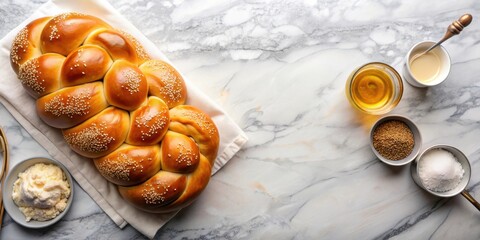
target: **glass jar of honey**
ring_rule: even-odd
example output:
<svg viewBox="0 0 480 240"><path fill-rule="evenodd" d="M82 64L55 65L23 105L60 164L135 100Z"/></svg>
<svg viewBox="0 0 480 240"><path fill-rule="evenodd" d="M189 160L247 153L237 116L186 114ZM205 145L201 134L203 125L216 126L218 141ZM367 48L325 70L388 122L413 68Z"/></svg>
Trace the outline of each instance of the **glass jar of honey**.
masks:
<svg viewBox="0 0 480 240"><path fill-rule="evenodd" d="M352 72L349 77L346 84L346 94L349 101L356 109L369 114L384 114L392 110L399 102L403 93L403 85L401 77L394 68L384 63L378 62L371 62L359 67Z"/></svg>

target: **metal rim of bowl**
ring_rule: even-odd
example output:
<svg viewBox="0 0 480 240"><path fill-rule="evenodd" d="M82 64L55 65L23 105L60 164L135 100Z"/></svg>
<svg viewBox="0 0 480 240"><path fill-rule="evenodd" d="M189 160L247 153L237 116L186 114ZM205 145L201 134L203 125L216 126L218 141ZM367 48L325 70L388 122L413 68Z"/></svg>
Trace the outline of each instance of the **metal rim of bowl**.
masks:
<svg viewBox="0 0 480 240"><path fill-rule="evenodd" d="M6 177L5 182L4 190L2 194L5 210L14 221L18 224L25 227L35 229L45 228L54 224L64 217L64 216L69 210L72 204L74 193L74 184L73 179L69 171L63 164L56 160L50 158L42 157L34 157L23 160L19 162L11 169ZM32 166L37 163L46 163L53 164L61 168L65 175L70 186L70 195L65 209L58 215L52 219L45 221L41 221L31 220L30 222L26 222L24 214L19 210L17 205L13 201L11 195L14 181L19 177L12 175L25 171L28 167ZM32 161L38 161L27 165L22 171L18 172L17 169L27 162L31 162ZM19 214L13 214L13 211L18 211ZM33 222L39 223L41 224L30 224ZM21 219L16 218L20 215ZM10 180L11 178L15 178L15 180ZM12 184L7 185L10 181Z"/></svg>
<svg viewBox="0 0 480 240"><path fill-rule="evenodd" d="M372 127L370 131L370 136L369 140L371 149L379 160L391 166L402 166L406 165L415 160L420 152L422 144L422 138L421 133L419 129L415 123L409 118L398 114L394 114L392 115L384 116L376 121ZM415 143L411 153L405 158L400 160L390 160L382 156L375 148L373 144L373 134L376 128L382 123L389 120L398 120L404 122L409 127L413 134Z"/></svg>

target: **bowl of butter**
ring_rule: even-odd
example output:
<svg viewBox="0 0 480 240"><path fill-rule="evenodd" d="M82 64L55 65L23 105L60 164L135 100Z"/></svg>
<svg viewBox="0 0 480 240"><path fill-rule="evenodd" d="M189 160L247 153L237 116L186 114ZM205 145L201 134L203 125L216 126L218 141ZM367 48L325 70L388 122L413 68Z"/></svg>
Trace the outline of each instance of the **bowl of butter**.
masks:
<svg viewBox="0 0 480 240"><path fill-rule="evenodd" d="M6 177L2 194L5 209L12 219L19 224L25 227L32 228L41 228L49 226L59 221L68 211L72 203L73 197L73 180L67 169L59 162L51 159L38 157L25 160L14 166Z"/></svg>

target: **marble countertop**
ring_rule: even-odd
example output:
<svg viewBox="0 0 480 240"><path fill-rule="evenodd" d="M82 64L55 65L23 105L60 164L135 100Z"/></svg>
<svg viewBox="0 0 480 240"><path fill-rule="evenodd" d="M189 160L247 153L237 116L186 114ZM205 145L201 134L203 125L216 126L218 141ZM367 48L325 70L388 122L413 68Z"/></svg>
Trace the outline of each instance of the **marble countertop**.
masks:
<svg viewBox="0 0 480 240"><path fill-rule="evenodd" d="M400 72L408 49L420 40L439 40L450 23L464 13L472 13L474 22L459 35L442 44L450 54L452 66L448 79L439 86L424 89L414 88L407 84L401 102L391 113L406 115L417 123L422 133L424 146L440 143L456 146L470 158L473 174L467 189L475 198L480 199L480 70L480 5L473 0L457 1L378 1L319 1L311 0L235 1L193 0L149 1L111 0L112 5L153 41L188 78L195 80L204 92L223 107L248 135L249 142L211 181L206 190L194 204L183 210L156 234L158 239L375 239L480 239L480 213L462 196L445 199L434 197L419 188L412 180L408 167L389 167L376 159L368 144L368 135L371 125L380 116L365 116L354 111L344 96L345 80L353 69L367 62L378 61L390 64ZM79 186L75 185L76 193L73 206L64 219L52 227L39 230L26 229L17 225L6 213L0 234L1 239L140 239L146 238L129 225L121 231ZM48 155L9 114L4 107L0 106L0 125L6 130L11 149L11 159L19 159ZM45 0L8 0L0 2L0 39L37 9Z"/></svg>

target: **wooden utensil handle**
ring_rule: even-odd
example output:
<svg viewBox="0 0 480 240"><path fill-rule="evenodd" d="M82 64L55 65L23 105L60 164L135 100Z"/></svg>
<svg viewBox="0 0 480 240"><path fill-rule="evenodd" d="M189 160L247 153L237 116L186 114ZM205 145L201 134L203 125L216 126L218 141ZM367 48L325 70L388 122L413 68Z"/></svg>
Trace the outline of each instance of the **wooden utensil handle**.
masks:
<svg viewBox="0 0 480 240"><path fill-rule="evenodd" d="M469 201L479 210L480 210L480 203L475 200L466 190L465 190L460 193Z"/></svg>
<svg viewBox="0 0 480 240"><path fill-rule="evenodd" d="M473 19L472 15L468 14L464 14L464 15L459 18L459 19L454 21L447 29L447 32L449 32L454 35L456 35L458 34L466 27L471 23Z"/></svg>

